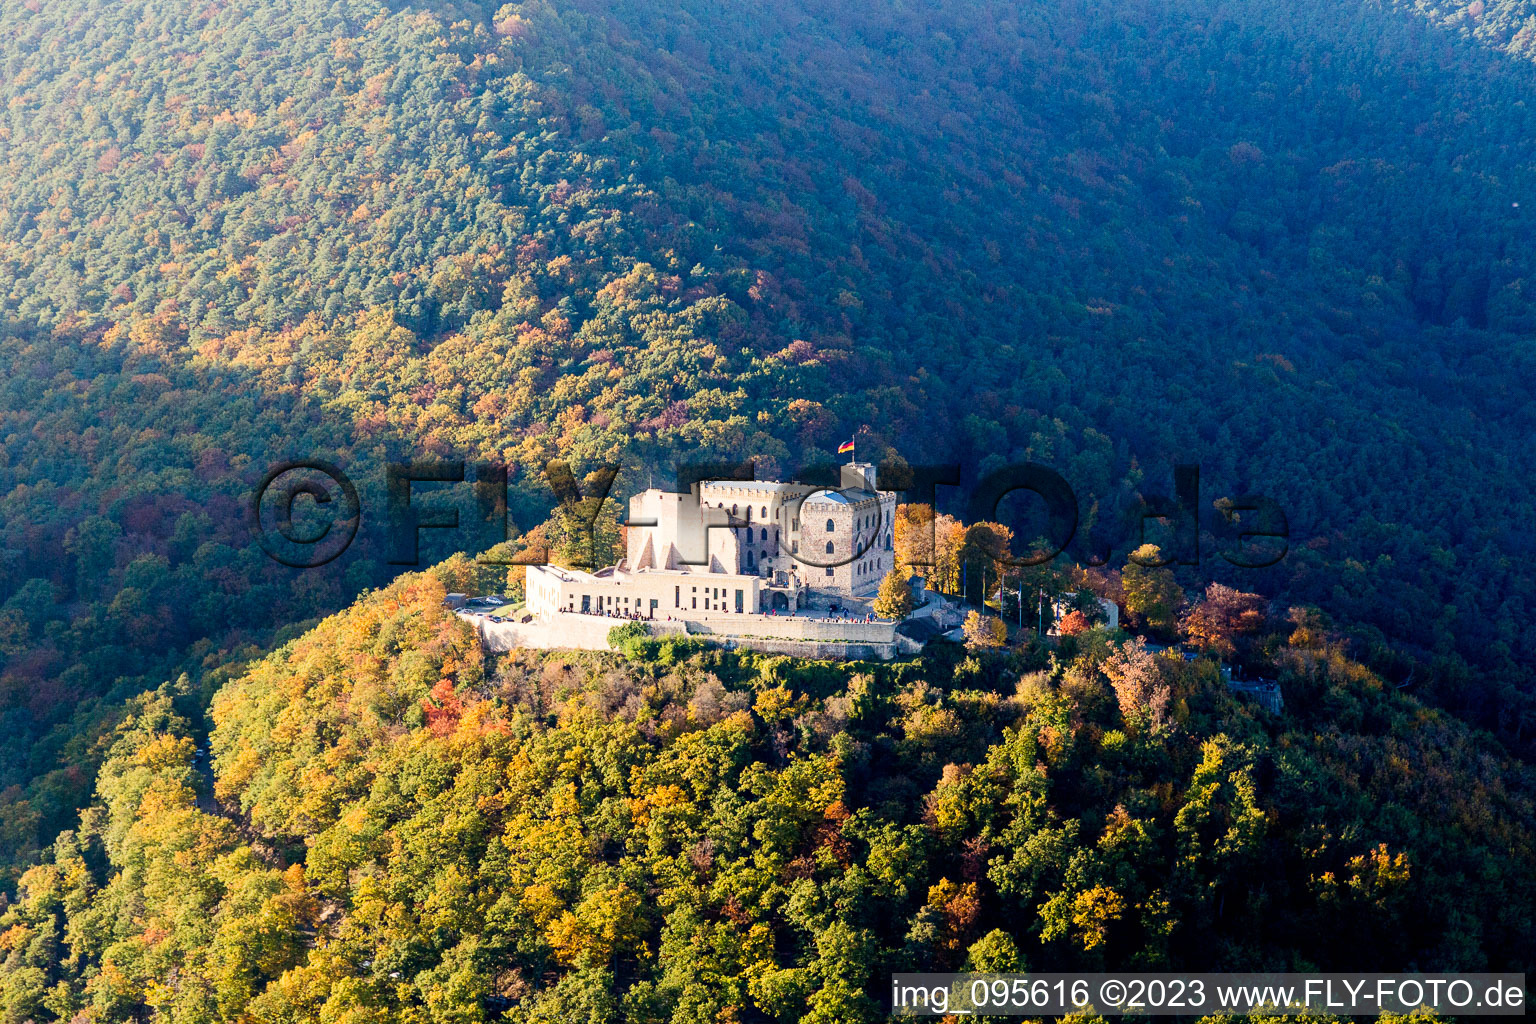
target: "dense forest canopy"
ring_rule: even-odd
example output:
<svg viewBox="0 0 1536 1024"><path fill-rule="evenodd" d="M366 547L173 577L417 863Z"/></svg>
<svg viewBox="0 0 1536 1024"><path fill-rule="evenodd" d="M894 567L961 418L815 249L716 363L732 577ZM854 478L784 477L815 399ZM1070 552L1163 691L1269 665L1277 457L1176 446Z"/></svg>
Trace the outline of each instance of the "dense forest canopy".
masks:
<svg viewBox="0 0 1536 1024"><path fill-rule="evenodd" d="M1056 467L1083 497L1084 537L1111 536L1142 494L1170 492L1173 463L1199 462L1205 500L1257 490L1282 503L1294 532L1289 556L1244 586L1330 609L1374 666L1527 752L1533 737L1536 576L1529 572L1536 280L1532 272L1532 70L1518 4L1431 11L1311 2L1092 4L570 3L121 3L63 0L0 9L0 723L0 850L15 876L88 802L130 699L184 673L205 699L260 649L395 572L368 542L322 570L298 573L272 563L249 538L243 512L253 483L280 458L320 456L343 464L378 508L387 457L499 458L512 468L514 519L527 529L549 508L544 460L621 463L620 492L686 457L764 460L771 471L822 460L856 426L870 425L869 448L916 460L963 458L976 471L1027 458ZM1220 563L1187 573L1198 587Z"/></svg>
<svg viewBox="0 0 1536 1024"><path fill-rule="evenodd" d="M443 596L474 571L462 558L372 593L258 663L221 690L212 707L211 765L186 717L187 682L135 697L113 735L91 808L21 880L19 901L0 915L0 1013L6 1021L201 1022L757 1021L864 1022L886 1019L881 998L891 970L1520 970L1533 960L1533 780L1528 766L1490 751L1467 726L1392 689L1315 631L1271 637L1290 711L1277 716L1228 692L1211 660L1188 662L1096 627L1058 648L969 653L958 645L900 664L831 663L701 649L690 637L652 641L637 661L615 653L522 651L484 659L473 626L443 609Z"/></svg>

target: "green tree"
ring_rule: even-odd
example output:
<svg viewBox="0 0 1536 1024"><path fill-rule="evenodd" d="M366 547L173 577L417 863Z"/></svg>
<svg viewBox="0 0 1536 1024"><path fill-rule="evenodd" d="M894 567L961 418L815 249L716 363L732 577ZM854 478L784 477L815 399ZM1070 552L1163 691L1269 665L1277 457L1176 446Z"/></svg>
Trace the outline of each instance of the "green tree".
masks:
<svg viewBox="0 0 1536 1024"><path fill-rule="evenodd" d="M556 509L547 525L547 533L552 543L552 557L556 564L566 567L593 570L615 564L622 556L622 533L619 522L619 503L611 498L598 499L587 497L562 504Z"/></svg>
<svg viewBox="0 0 1536 1024"><path fill-rule="evenodd" d="M65 536L64 549L75 559L75 589L78 596L89 599L100 593L115 569L115 545L122 532L117 524L101 516L93 516L82 521Z"/></svg>

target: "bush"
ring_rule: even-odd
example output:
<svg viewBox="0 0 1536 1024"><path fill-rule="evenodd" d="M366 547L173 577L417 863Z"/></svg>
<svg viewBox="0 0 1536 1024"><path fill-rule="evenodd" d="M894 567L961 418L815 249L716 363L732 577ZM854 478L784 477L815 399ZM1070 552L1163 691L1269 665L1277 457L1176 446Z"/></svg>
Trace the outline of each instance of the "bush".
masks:
<svg viewBox="0 0 1536 1024"><path fill-rule="evenodd" d="M654 652L655 644L651 638L649 626L642 622L629 622L610 629L607 639L611 649L621 652L628 660L638 661L645 660Z"/></svg>
<svg viewBox="0 0 1536 1024"><path fill-rule="evenodd" d="M651 656L660 664L666 666L674 666L705 650L709 642L699 638L677 635L669 635L655 642L651 649Z"/></svg>

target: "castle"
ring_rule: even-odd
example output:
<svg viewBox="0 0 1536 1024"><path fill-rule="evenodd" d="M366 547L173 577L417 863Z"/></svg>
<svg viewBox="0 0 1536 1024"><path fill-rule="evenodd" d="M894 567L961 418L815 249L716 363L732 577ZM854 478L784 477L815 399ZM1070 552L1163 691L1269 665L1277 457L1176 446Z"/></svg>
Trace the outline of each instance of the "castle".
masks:
<svg viewBox="0 0 1536 1024"><path fill-rule="evenodd" d="M659 620L710 621L746 628L735 616L790 615L807 609L861 611L874 596L883 576L894 567L894 492L878 490L874 464L854 462L841 467L841 488L835 491L795 482L725 480L697 482L686 494L651 488L630 499L625 557L618 564L591 573L551 566L529 566L526 579L526 608L536 619L548 620L562 613Z"/></svg>

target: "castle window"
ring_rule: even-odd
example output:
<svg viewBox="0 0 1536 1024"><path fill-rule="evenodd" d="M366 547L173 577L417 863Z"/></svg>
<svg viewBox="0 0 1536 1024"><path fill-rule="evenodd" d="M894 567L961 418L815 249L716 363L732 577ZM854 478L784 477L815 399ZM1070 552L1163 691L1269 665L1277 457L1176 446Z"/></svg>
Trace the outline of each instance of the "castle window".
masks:
<svg viewBox="0 0 1536 1024"><path fill-rule="evenodd" d="M826 553L831 555L834 551L834 544L831 540L826 543Z"/></svg>
<svg viewBox="0 0 1536 1024"><path fill-rule="evenodd" d="M768 538L768 532L765 527L761 531L761 541L766 542Z"/></svg>
<svg viewBox="0 0 1536 1024"><path fill-rule="evenodd" d="M749 569L754 568L754 558L753 553L749 550L746 554L746 564Z"/></svg>
<svg viewBox="0 0 1536 1024"><path fill-rule="evenodd" d="M834 569L829 566L826 570L826 575L830 577L834 575Z"/></svg>
<svg viewBox="0 0 1536 1024"><path fill-rule="evenodd" d="M765 519L767 518L767 507L762 505L760 512L760 518Z"/></svg>
<svg viewBox="0 0 1536 1024"><path fill-rule="evenodd" d="M833 532L835 529L835 525L833 520L829 518L826 522L826 532Z"/></svg>

